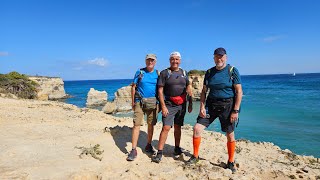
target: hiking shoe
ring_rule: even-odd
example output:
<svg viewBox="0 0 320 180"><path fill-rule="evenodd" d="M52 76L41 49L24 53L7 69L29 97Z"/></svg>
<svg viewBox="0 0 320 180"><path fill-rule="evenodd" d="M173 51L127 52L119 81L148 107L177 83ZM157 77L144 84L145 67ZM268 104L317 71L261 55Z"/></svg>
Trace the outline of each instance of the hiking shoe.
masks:
<svg viewBox="0 0 320 180"><path fill-rule="evenodd" d="M230 162L228 161L227 165L227 169L230 169L232 172L233 175L236 171L236 170L234 162Z"/></svg>
<svg viewBox="0 0 320 180"><path fill-rule="evenodd" d="M180 147L175 147L174 152L174 156L178 156L182 154L183 152Z"/></svg>
<svg viewBox="0 0 320 180"><path fill-rule="evenodd" d="M129 161L133 161L137 156L137 150L136 149L132 149L128 156L126 160Z"/></svg>
<svg viewBox="0 0 320 180"><path fill-rule="evenodd" d="M156 153L156 152L151 144L147 144L145 148L145 152L152 154L152 155Z"/></svg>
<svg viewBox="0 0 320 180"><path fill-rule="evenodd" d="M199 161L199 157L195 157L193 154L191 157L187 162L188 165L197 164Z"/></svg>
<svg viewBox="0 0 320 180"><path fill-rule="evenodd" d="M156 153L158 154L154 157L152 159L153 162L160 163L160 162L162 159L162 153Z"/></svg>

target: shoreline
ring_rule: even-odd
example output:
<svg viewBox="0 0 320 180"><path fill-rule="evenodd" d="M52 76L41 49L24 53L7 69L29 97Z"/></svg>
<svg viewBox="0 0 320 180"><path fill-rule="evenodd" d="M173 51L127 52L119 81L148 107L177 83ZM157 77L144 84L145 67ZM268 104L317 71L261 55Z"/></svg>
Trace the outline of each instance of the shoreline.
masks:
<svg viewBox="0 0 320 180"><path fill-rule="evenodd" d="M200 151L201 163L194 167L186 167L185 162L192 155L192 127L188 125L183 127L181 145L185 150L184 155L177 160L173 159L172 154L174 146L173 131L170 131L164 150L164 159L160 164L152 163L150 157L142 151L146 141L146 126L142 126L138 146L138 158L133 162L126 162L127 153L131 148L131 134L132 118L120 118L105 114L97 110L85 108L79 108L74 105L52 101L20 100L0 98L0 146L2 150L0 157L0 179L75 179L99 177L109 179L178 179L199 179L204 176L213 179L264 179L268 178L279 179L301 178L308 179L319 179L320 169L319 159L312 156L305 156L293 154L288 150L282 150L270 142L251 142L247 140L237 140L237 147L236 160L239 165L238 172L232 175L230 170L222 168L227 158L225 144L226 138L222 133L205 131ZM99 143L104 151L101 162L87 155L79 159L80 150L74 147L89 147ZM156 146L162 123L156 123L152 145ZM106 126L109 132L103 131Z"/></svg>

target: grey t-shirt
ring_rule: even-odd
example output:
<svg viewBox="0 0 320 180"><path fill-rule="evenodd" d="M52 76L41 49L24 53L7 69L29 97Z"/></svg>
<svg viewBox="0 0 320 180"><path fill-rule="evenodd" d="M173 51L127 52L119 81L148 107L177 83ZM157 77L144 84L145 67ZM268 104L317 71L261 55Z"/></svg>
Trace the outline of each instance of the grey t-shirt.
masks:
<svg viewBox="0 0 320 180"><path fill-rule="evenodd" d="M185 76L182 69L179 69L179 71L171 71L171 73L169 77L169 73L167 69L166 69L162 71L161 71L160 75L158 79L157 85L160 86L164 87L164 96L172 97L173 96L178 96L183 94L186 93L186 88L189 84L189 80L187 74L187 72Z"/></svg>

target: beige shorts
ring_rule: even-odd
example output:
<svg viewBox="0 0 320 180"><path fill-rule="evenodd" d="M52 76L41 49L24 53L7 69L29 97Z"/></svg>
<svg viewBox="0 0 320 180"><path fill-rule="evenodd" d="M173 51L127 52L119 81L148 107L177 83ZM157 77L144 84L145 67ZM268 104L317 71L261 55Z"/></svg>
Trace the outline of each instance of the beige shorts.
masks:
<svg viewBox="0 0 320 180"><path fill-rule="evenodd" d="M143 111L139 102L137 103L135 103L135 109L134 113L133 122L135 126L142 126L144 121L144 114L146 114L147 120L147 124L150 125L154 125L158 122L157 121L159 106L157 106L157 109L148 111Z"/></svg>

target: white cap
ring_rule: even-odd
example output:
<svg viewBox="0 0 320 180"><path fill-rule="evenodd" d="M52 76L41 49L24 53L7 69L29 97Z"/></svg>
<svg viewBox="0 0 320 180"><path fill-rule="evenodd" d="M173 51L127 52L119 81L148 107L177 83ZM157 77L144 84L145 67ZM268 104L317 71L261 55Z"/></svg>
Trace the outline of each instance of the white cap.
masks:
<svg viewBox="0 0 320 180"><path fill-rule="evenodd" d="M179 52L175 51L170 54L170 58L174 56L177 56L181 58L181 56Z"/></svg>

